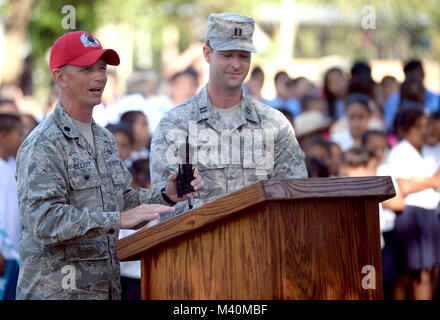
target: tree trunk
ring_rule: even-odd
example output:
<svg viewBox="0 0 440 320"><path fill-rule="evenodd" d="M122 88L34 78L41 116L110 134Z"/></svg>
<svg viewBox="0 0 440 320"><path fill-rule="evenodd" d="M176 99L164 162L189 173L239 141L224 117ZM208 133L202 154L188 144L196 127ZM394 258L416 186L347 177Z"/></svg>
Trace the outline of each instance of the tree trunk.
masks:
<svg viewBox="0 0 440 320"><path fill-rule="evenodd" d="M6 45L1 83L6 84L19 85L19 79L22 69L25 56L22 55L22 48L27 36L27 31L33 0L11 0L9 4L9 8L6 31Z"/></svg>

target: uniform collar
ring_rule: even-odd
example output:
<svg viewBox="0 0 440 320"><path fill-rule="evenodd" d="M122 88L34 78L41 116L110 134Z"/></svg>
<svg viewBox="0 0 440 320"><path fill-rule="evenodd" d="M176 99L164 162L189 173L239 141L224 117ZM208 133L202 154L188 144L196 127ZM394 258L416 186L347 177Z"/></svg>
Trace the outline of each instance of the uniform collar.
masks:
<svg viewBox="0 0 440 320"><path fill-rule="evenodd" d="M215 112L212 107L211 103L209 103L209 99L207 91L207 84L201 90L197 97L196 105L195 116L197 122L203 120L210 118L214 115L213 113ZM237 111L237 120L242 120L238 122L246 122L245 119L256 123L260 123L260 119L255 109L255 106L251 99L242 91L242 98L240 102L239 107Z"/></svg>
<svg viewBox="0 0 440 320"><path fill-rule="evenodd" d="M58 102L54 110L54 117L59 127L63 133L67 136L71 138L77 138L80 136L80 132L75 125L72 120L72 119L62 105ZM92 130L94 135L99 137L110 142L112 141L106 137L108 136L103 134L101 129L99 125L95 122L92 117L91 127L92 125Z"/></svg>
<svg viewBox="0 0 440 320"><path fill-rule="evenodd" d="M80 136L80 132L74 124L71 118L66 111L62 105L58 102L54 110L54 118L57 123L58 126L63 133L68 137L74 139L74 138L78 138Z"/></svg>
<svg viewBox="0 0 440 320"><path fill-rule="evenodd" d="M62 105L58 102L54 110L54 118L58 126L64 135L72 139L78 139L78 144L85 148L91 155L95 156L94 148L89 144L87 140L80 132L76 126L73 122L72 119ZM94 136L95 144L95 149L98 146L96 141L104 140L108 142L112 142L103 132L103 131L96 122L92 119L91 127Z"/></svg>

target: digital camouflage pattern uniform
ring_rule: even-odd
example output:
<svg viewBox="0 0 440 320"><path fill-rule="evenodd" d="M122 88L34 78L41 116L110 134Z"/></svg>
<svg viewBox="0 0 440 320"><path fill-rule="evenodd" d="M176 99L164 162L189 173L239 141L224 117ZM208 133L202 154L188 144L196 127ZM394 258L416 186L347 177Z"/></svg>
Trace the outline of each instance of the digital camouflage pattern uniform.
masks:
<svg viewBox="0 0 440 320"><path fill-rule="evenodd" d="M302 151L296 139L292 125L288 121L280 112L261 103L254 99L243 94L237 110L230 123L225 123L218 111L212 106L205 86L198 94L167 113L161 121L153 136L150 162L152 186L156 186L185 160L185 140L188 135L191 147L190 160L198 169L204 181L204 187L199 191L200 197L194 201L194 207L228 194L260 180L269 179L308 178L307 172ZM255 23L252 18L234 13L210 14L207 25L206 38L211 48L218 51L237 50L256 52L252 39ZM182 202L175 206L176 212L161 215L162 220L188 210L187 202Z"/></svg>
<svg viewBox="0 0 440 320"><path fill-rule="evenodd" d="M171 171L176 171L179 163L183 163L186 137L188 136L191 147L190 156L191 161L198 169L204 181L204 187L199 191L200 197L194 202L196 206L226 195L261 180L270 179L304 178L308 176L303 155L294 133L294 129L282 113L275 109L269 107L250 97L243 94L237 112L234 116L231 123L226 124L210 103L206 85L197 95L165 114L154 134L151 146L151 181L153 186L157 186L168 177ZM189 209L185 201L176 205L176 213L160 215L162 220Z"/></svg>
<svg viewBox="0 0 440 320"><path fill-rule="evenodd" d="M23 226L20 239L21 262L17 290L17 299L120 299L120 271L114 245L118 237L120 225L120 213L143 203L165 203L160 195L160 190L130 189L131 175L120 159L116 143L111 133L100 127L92 119L92 127L96 152L74 125L70 117L59 103L52 114L30 134L20 148L17 157L17 173L19 205Z"/></svg>

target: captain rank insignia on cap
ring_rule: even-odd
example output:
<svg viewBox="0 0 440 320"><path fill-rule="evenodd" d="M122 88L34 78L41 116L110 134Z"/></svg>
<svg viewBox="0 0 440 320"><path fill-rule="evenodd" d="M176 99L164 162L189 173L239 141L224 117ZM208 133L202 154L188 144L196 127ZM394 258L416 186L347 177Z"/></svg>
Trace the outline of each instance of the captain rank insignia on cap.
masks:
<svg viewBox="0 0 440 320"><path fill-rule="evenodd" d="M213 13L209 16L206 34L206 39L210 41L210 46L215 50L221 51L232 50L241 50L251 52L256 52L256 51L252 38L255 27L255 23L252 18L235 13L221 13L217 14Z"/></svg>

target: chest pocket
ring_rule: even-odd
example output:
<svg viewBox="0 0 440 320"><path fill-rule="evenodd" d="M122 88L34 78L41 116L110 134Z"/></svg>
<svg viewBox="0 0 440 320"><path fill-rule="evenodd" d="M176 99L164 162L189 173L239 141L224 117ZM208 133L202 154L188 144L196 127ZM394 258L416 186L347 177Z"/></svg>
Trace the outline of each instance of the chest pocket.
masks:
<svg viewBox="0 0 440 320"><path fill-rule="evenodd" d="M270 136L266 136L263 140L263 133L254 132L254 140L252 145L245 145L243 151L247 153L243 155L243 181L245 187L261 180L269 179L274 167L274 160L273 143L270 143Z"/></svg>
<svg viewBox="0 0 440 320"><path fill-rule="evenodd" d="M193 167L196 167L200 173L204 173L204 175L218 174L223 173L225 169L227 166L227 164L210 164L196 163L198 164L193 164ZM176 166L176 171L178 168L178 166ZM203 180L205 180L205 178L203 175ZM209 179L210 179L210 177L206 177ZM218 178L221 178L219 175Z"/></svg>
<svg viewBox="0 0 440 320"><path fill-rule="evenodd" d="M93 160L86 160L88 161L76 162L73 161L68 164L68 173L70 185L72 189L70 196L70 204L80 210L87 207L92 210L102 210L101 181L99 173Z"/></svg>
<svg viewBox="0 0 440 320"><path fill-rule="evenodd" d="M208 163L200 162L192 166L197 168L204 181L205 186L199 190L200 198L205 199L209 199L220 195L225 193L227 189L226 173L225 170L227 166L226 164L222 164ZM177 165L176 168L177 171Z"/></svg>
<svg viewBox="0 0 440 320"><path fill-rule="evenodd" d="M104 158L109 172L113 183L115 186L120 185L126 184L129 177L125 169L123 166L121 159L119 157L118 153L114 152L109 149L104 153Z"/></svg>
<svg viewBox="0 0 440 320"><path fill-rule="evenodd" d="M111 178L111 182L113 185L109 190L111 189L110 195L111 199L111 208L108 209L112 210L123 211L125 206L124 193L129 182L131 178L130 174L122 162L117 151L112 148L107 148L103 153L104 160L106 163L107 169Z"/></svg>
<svg viewBox="0 0 440 320"><path fill-rule="evenodd" d="M244 186L247 186L251 184L255 183L259 181L268 179L270 174L274 170L270 169L267 169L263 166L253 163L251 164L244 164L243 167L244 174L243 175L243 182Z"/></svg>

